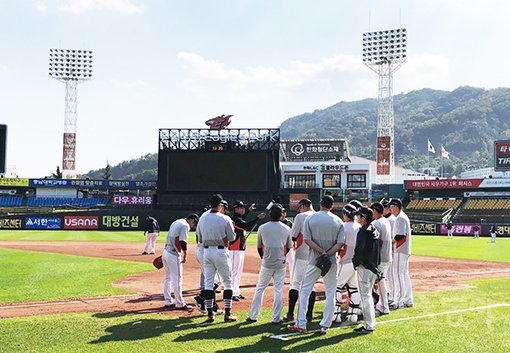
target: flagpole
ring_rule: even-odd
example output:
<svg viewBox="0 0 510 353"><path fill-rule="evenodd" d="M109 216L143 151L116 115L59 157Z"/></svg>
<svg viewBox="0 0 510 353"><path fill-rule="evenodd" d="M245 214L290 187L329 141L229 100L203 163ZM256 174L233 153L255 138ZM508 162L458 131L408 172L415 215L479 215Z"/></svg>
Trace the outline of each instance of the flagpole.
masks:
<svg viewBox="0 0 510 353"><path fill-rule="evenodd" d="M442 152L444 148L442 144L441 145L441 178L443 178L444 170L444 161L443 154Z"/></svg>

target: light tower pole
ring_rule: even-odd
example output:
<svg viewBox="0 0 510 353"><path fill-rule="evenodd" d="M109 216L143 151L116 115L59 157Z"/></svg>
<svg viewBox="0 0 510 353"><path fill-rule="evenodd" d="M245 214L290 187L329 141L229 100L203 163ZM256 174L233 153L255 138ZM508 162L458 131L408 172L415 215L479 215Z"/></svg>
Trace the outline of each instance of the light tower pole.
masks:
<svg viewBox="0 0 510 353"><path fill-rule="evenodd" d="M77 96L78 84L84 81L92 79L92 51L84 50L56 49L50 49L49 58L49 73L51 77L65 83L65 111L64 122L63 145L62 174L64 178L74 178L76 175L76 143L77 121Z"/></svg>
<svg viewBox="0 0 510 353"><path fill-rule="evenodd" d="M393 98L393 73L403 65L407 59L407 34L405 28L363 33L363 63L378 75L378 98L376 156L377 167L376 180L376 184L389 184L394 183L394 121Z"/></svg>

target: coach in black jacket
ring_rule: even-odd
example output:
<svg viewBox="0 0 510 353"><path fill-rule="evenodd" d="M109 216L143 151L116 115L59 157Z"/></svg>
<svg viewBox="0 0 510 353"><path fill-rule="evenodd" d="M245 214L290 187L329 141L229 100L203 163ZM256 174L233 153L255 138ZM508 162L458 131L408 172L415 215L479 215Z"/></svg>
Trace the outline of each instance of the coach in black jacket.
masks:
<svg viewBox="0 0 510 353"><path fill-rule="evenodd" d="M364 322L363 326L354 330L355 333L368 334L373 332L375 328L375 318L374 301L372 295L372 291L374 284L381 276L378 267L380 262L379 243L379 232L370 224L373 220L373 215L372 210L366 207L361 207L358 212L360 217L359 221L362 226L358 232L353 262L354 269L357 269L358 279L358 285L361 299Z"/></svg>

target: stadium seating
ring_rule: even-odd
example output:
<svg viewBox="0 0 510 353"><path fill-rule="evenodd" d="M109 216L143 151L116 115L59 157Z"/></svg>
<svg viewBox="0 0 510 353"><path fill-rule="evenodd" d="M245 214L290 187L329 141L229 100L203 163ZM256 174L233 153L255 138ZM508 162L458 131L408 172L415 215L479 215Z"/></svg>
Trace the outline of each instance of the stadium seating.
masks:
<svg viewBox="0 0 510 353"><path fill-rule="evenodd" d="M411 200L406 209L415 211L415 210L438 211L444 211L453 208L457 208L462 204L462 200L458 199L452 200L446 199L448 200Z"/></svg>
<svg viewBox="0 0 510 353"><path fill-rule="evenodd" d="M108 204L109 200L108 198L77 198L39 197L33 197L27 199L27 206L34 206L45 207L52 206L50 207L61 206L89 207L100 205Z"/></svg>
<svg viewBox="0 0 510 353"><path fill-rule="evenodd" d="M21 206L22 204L23 197L21 196L0 196L0 206Z"/></svg>

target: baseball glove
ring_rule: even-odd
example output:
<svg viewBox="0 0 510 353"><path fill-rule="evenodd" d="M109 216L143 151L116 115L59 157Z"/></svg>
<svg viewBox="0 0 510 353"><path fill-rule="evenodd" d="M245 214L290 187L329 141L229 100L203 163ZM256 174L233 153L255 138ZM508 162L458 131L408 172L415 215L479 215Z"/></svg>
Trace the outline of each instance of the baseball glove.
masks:
<svg viewBox="0 0 510 353"><path fill-rule="evenodd" d="M162 259L162 256L157 256L159 257L154 258L153 263L154 267L157 267L155 268L160 269L164 267Z"/></svg>
<svg viewBox="0 0 510 353"><path fill-rule="evenodd" d="M315 266L319 268L321 271L321 276L325 276L328 272L330 269L332 264L330 259L328 256L324 255L323 255L318 258L316 263Z"/></svg>

